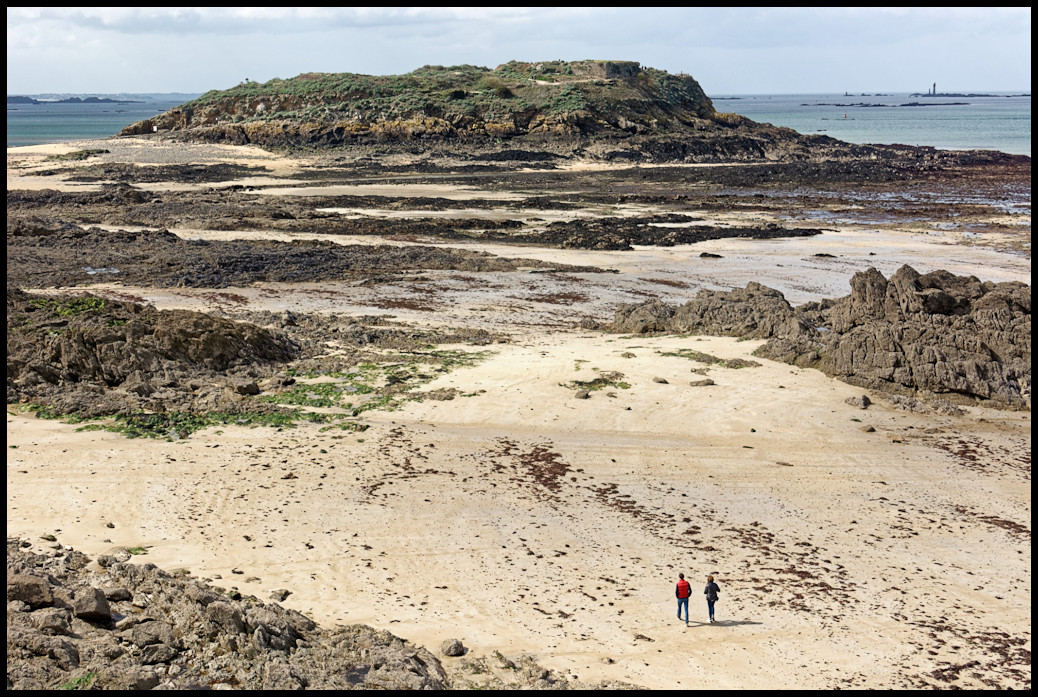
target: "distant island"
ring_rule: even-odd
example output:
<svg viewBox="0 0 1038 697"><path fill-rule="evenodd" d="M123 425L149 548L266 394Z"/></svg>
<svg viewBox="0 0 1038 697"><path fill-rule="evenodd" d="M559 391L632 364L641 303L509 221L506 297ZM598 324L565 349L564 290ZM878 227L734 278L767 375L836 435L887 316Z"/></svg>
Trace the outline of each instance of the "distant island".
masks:
<svg viewBox="0 0 1038 697"><path fill-rule="evenodd" d="M26 96L9 95L7 98L7 104L35 104L35 105L60 103L69 104L93 104L97 103L106 104L122 104L143 103L135 100L121 100L98 97L87 97L83 98L75 96L57 100L40 100Z"/></svg>
<svg viewBox="0 0 1038 697"><path fill-rule="evenodd" d="M911 93L909 97L922 97L963 98L988 98L1003 97L1007 98L1016 97L1030 97L1030 94L1002 95L978 93L944 93L929 92L925 93Z"/></svg>
<svg viewBox="0 0 1038 697"><path fill-rule="evenodd" d="M866 103L861 102L857 103L803 103L799 106L824 106L845 107L886 108L932 106L955 106L968 105L968 102L953 102L927 103L913 102L898 104L888 104Z"/></svg>

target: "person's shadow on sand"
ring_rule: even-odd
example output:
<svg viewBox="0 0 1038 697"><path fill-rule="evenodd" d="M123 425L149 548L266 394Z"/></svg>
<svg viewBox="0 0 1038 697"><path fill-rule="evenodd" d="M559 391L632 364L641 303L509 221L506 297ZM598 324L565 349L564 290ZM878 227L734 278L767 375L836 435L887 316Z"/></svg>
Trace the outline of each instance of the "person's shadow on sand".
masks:
<svg viewBox="0 0 1038 697"><path fill-rule="evenodd" d="M763 622L752 621L748 620L718 620L712 623L708 622L690 621L687 626L690 627L706 627L711 625L728 627L746 625L762 625Z"/></svg>

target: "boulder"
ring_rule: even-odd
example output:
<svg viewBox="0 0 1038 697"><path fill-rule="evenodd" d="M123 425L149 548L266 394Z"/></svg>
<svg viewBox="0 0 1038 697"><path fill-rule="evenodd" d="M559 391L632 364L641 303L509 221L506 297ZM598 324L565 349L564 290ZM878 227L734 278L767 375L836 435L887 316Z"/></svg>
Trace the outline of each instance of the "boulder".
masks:
<svg viewBox="0 0 1038 697"><path fill-rule="evenodd" d="M9 573L7 577L7 601L21 601L33 608L51 605L54 598L49 584L46 579L35 576Z"/></svg>
<svg viewBox="0 0 1038 697"><path fill-rule="evenodd" d="M33 626L42 632L49 634L71 634L70 619L70 615L67 609L59 608L45 608L32 613L32 618Z"/></svg>
<svg viewBox="0 0 1038 697"><path fill-rule="evenodd" d="M845 399L845 403L863 410L868 408L872 402L866 395L862 395L859 397L850 397Z"/></svg>
<svg viewBox="0 0 1038 697"><path fill-rule="evenodd" d="M230 602L224 601L213 602L206 606L205 613L216 625L224 631L233 634L238 634L245 633L246 629L246 625L243 616L236 606Z"/></svg>
<svg viewBox="0 0 1038 697"><path fill-rule="evenodd" d="M175 658L179 652L173 647L166 644L152 644L143 648L141 652L141 663L145 665L150 665L162 663L167 663Z"/></svg>
<svg viewBox="0 0 1038 697"><path fill-rule="evenodd" d="M133 643L140 647L145 647L154 644L173 644L175 640L172 627L169 623L162 621L147 621L134 626L131 631L131 639Z"/></svg>
<svg viewBox="0 0 1038 697"><path fill-rule="evenodd" d="M640 304L622 305L615 311L614 319L611 330L617 333L641 334L645 333L669 331L670 321L674 314L674 308L654 299Z"/></svg>
<svg viewBox="0 0 1038 697"><path fill-rule="evenodd" d="M467 651L467 650L459 639L447 639L442 642L440 649L441 653L446 656L455 657L464 655Z"/></svg>
<svg viewBox="0 0 1038 697"><path fill-rule="evenodd" d="M89 587L76 592L73 605L73 611L78 618L88 621L97 622L109 622L113 619L109 603L104 592L98 588Z"/></svg>

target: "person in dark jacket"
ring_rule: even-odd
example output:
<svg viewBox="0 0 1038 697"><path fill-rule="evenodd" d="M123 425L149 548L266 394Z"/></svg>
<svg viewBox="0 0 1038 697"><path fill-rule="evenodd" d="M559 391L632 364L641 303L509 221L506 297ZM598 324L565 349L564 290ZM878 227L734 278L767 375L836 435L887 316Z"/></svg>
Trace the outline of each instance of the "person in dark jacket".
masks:
<svg viewBox="0 0 1038 697"><path fill-rule="evenodd" d="M684 574L679 572L679 580L676 587L676 595L678 602L678 607L677 616L680 621L682 614L682 608L684 608L684 612L686 627L688 624L688 604L691 593L691 589L690 585L684 578Z"/></svg>
<svg viewBox="0 0 1038 697"><path fill-rule="evenodd" d="M709 622L714 624L714 609L719 593L719 587L714 581L714 577L711 575L707 575L707 583L704 592L707 600L709 613Z"/></svg>

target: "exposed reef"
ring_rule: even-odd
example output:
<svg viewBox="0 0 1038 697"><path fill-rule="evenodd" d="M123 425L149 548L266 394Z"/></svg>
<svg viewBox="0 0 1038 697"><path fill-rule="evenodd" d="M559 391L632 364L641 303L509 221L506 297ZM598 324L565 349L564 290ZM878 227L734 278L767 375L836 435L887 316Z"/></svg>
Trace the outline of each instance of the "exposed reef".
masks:
<svg viewBox="0 0 1038 697"><path fill-rule="evenodd" d="M423 270L496 271L541 270L602 271L597 268L497 257L486 252L425 246L355 245L346 246L324 241L222 241L186 240L166 231L103 231L47 221L31 220L9 227L7 253L8 282L25 287L71 286L95 283L103 279L162 287L201 287L216 288L247 285L257 282L309 282L327 280L361 280Z"/></svg>

